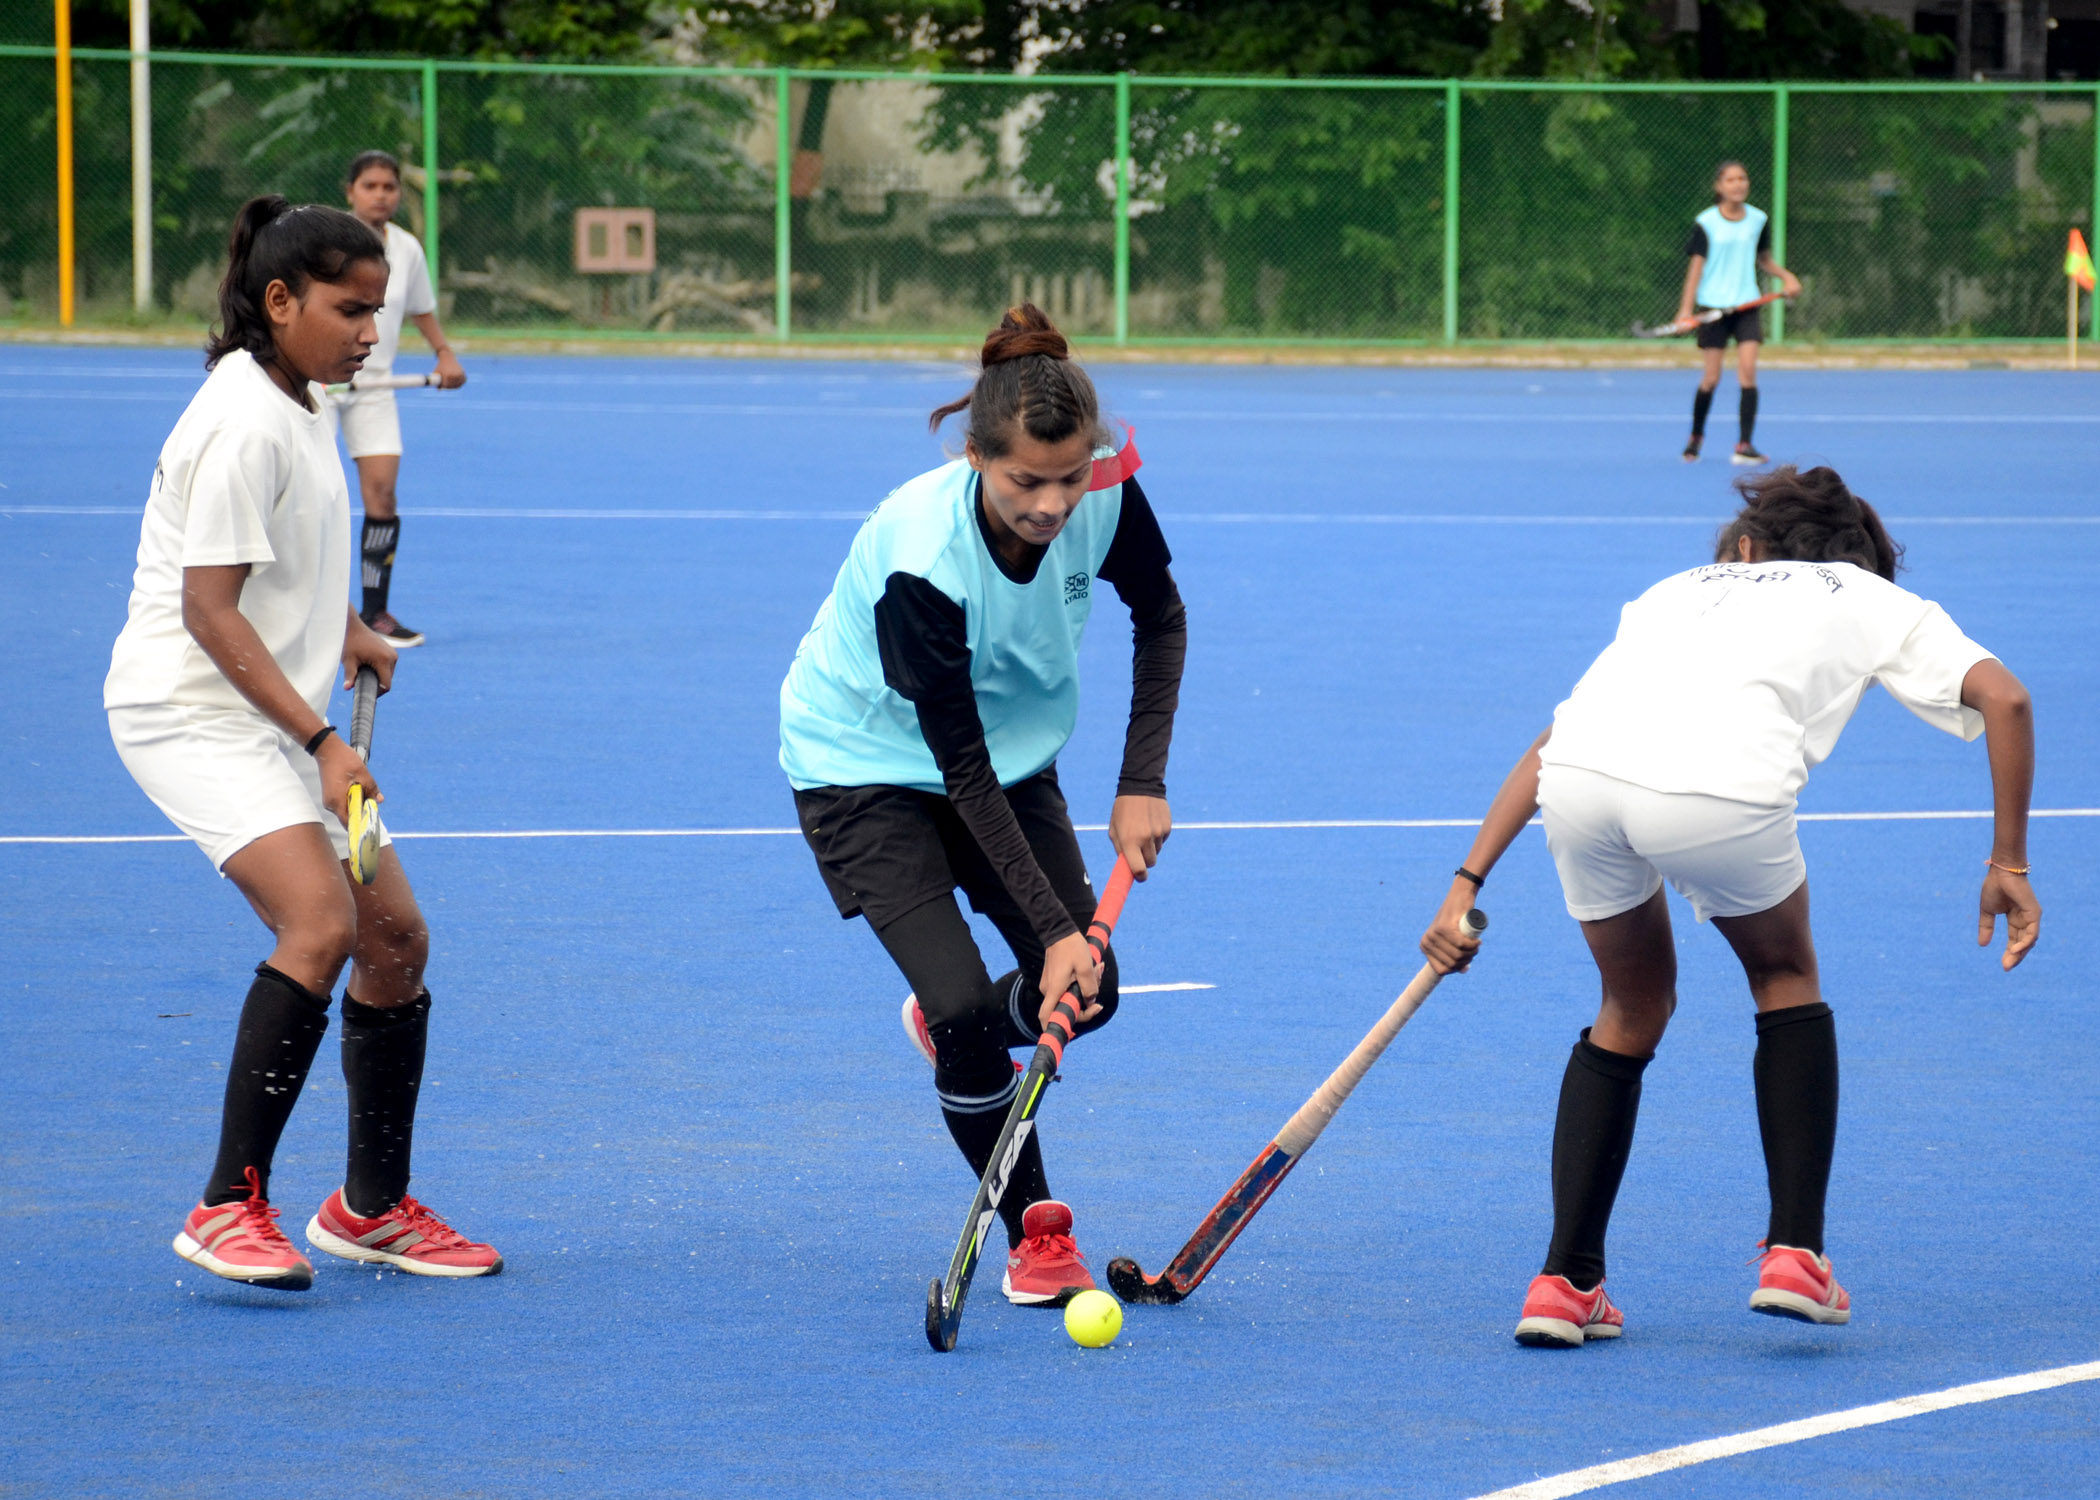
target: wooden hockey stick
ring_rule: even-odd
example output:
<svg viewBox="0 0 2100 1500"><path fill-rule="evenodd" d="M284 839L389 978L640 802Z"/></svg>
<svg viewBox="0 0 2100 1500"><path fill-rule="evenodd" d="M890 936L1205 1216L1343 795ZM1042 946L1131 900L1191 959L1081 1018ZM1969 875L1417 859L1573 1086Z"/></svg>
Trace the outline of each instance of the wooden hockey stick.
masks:
<svg viewBox="0 0 2100 1500"><path fill-rule="evenodd" d="M1107 1274L1113 1292L1125 1302L1162 1305L1178 1303L1199 1286L1236 1238L1325 1129L1346 1099L1443 977L1426 963L1371 1031L1282 1128L1219 1201L1185 1245L1157 1277L1147 1277L1135 1260L1122 1256L1108 1263ZM1470 934L1477 938L1487 929L1487 915L1474 909L1464 919Z"/></svg>

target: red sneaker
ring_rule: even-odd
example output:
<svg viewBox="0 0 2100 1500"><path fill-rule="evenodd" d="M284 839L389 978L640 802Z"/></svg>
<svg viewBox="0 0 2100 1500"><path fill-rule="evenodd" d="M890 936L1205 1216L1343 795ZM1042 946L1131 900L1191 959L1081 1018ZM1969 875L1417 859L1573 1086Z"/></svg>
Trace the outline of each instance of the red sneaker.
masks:
<svg viewBox="0 0 2100 1500"><path fill-rule="evenodd" d="M901 1018L906 1035L911 1044L924 1058L929 1066L936 1066L936 1056L932 1040L920 1006L914 994L908 994L903 1004Z"/></svg>
<svg viewBox="0 0 2100 1500"><path fill-rule="evenodd" d="M1085 1260L1072 1239L1073 1216L1069 1206L1057 1200L1043 1200L1028 1206L1023 1215L1023 1242L1009 1253L1003 1285L1004 1294L1017 1305L1061 1307L1080 1292L1097 1288Z"/></svg>
<svg viewBox="0 0 2100 1500"><path fill-rule="evenodd" d="M305 1235L313 1247L344 1259L366 1263L384 1263L413 1274L443 1277L472 1277L497 1274L503 1269L503 1257L490 1245L469 1241L410 1195L385 1214L367 1219L351 1213L339 1189L321 1207L308 1224Z"/></svg>
<svg viewBox="0 0 2100 1500"><path fill-rule="evenodd" d="M1751 1311L1832 1326L1849 1322L1850 1313L1849 1296L1835 1280L1831 1264L1826 1257L1793 1246L1775 1245L1766 1250L1762 1260L1759 1286L1748 1299Z"/></svg>
<svg viewBox="0 0 2100 1500"><path fill-rule="evenodd" d="M1588 1340L1618 1338L1623 1332L1623 1314L1607 1297L1601 1281L1591 1292L1581 1292L1562 1276L1541 1274L1531 1282L1514 1336L1519 1343L1534 1347L1579 1347Z"/></svg>
<svg viewBox="0 0 2100 1500"><path fill-rule="evenodd" d="M245 1173L249 1198L212 1207L200 1203L189 1214L171 1246L179 1256L220 1277L270 1289L303 1291L312 1287L313 1268L277 1227L278 1211L264 1199L257 1170L250 1166Z"/></svg>

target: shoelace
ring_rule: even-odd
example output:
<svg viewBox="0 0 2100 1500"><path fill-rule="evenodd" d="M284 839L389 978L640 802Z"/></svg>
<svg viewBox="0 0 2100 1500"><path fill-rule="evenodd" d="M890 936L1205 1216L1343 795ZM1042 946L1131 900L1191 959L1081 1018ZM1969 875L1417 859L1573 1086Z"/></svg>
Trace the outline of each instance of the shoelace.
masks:
<svg viewBox="0 0 2100 1500"><path fill-rule="evenodd" d="M410 1227L422 1233L428 1243L437 1248L450 1249L462 1248L472 1243L412 1196L404 1195L394 1212Z"/></svg>
<svg viewBox="0 0 2100 1500"><path fill-rule="evenodd" d="M267 1246L291 1248L290 1242L276 1224L280 1212L264 1198L258 1171L252 1165L245 1169L244 1180L249 1192L249 1198L233 1203L238 1216L235 1232L250 1234Z"/></svg>
<svg viewBox="0 0 2100 1500"><path fill-rule="evenodd" d="M1076 1243L1070 1236L1061 1234L1035 1236L1024 1242L1024 1246L1035 1246L1035 1258L1044 1263L1051 1264L1076 1262L1082 1266L1086 1264L1084 1255L1077 1250Z"/></svg>

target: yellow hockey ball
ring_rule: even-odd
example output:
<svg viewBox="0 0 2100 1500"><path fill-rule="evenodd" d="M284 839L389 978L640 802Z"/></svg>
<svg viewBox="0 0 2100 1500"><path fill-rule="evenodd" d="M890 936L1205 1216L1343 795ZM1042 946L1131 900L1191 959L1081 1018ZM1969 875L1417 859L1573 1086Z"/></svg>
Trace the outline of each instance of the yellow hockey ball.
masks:
<svg viewBox="0 0 2100 1500"><path fill-rule="evenodd" d="M1111 1294L1098 1290L1088 1290L1078 1293L1065 1308L1064 1320L1067 1333L1080 1346L1091 1348L1104 1347L1112 1343L1120 1333L1123 1321L1121 1305Z"/></svg>

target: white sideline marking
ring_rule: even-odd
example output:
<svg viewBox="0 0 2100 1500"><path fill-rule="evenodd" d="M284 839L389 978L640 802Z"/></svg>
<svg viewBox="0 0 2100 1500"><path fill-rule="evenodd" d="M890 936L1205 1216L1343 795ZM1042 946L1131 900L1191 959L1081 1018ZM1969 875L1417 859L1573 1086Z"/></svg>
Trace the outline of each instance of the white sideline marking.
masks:
<svg viewBox="0 0 2100 1500"><path fill-rule="evenodd" d="M1596 411L1532 411L1514 399L1501 411L1439 411L1415 404L1382 410L1298 409L1265 405L1238 409L1131 408L1129 415L1149 421L1227 422L1418 423L1614 423L1677 425L1683 419L1671 413L1602 405ZM524 400L448 394L431 402L453 411L715 416L858 417L887 420L924 418L924 407L856 405L845 402L688 402L597 400ZM2100 413L1848 413L1788 412L1765 414L1767 422L1782 425L2087 425L2100 423ZM0 388L0 400L167 404L183 399L180 392Z"/></svg>
<svg viewBox="0 0 2100 1500"><path fill-rule="evenodd" d="M1198 982L1174 982L1140 985L1119 985L1119 993L1124 995L1144 993L1156 993L1210 990L1216 988L1215 984Z"/></svg>
<svg viewBox="0 0 2100 1500"><path fill-rule="evenodd" d="M394 840L513 840L536 839L766 837L799 834L798 827L751 827L705 828L573 829L446 831L389 831ZM1475 818L1444 819L1377 819L1198 821L1178 822L1175 831L1236 831L1476 828L1482 820ZM1911 811L1802 813L1796 819L1802 822L1880 822L1986 820L1995 816L1990 810ZM71 845L180 843L190 841L181 834L133 835L0 835L0 845ZM2100 818L2100 808L2031 809L2030 818ZM1074 824L1076 831L1104 832L1107 824Z"/></svg>
<svg viewBox="0 0 2100 1500"><path fill-rule="evenodd" d="M1622 526L1634 525L1718 527L1716 516L1611 514L1332 513L1169 513L1161 519L1171 526L1208 525ZM536 507L417 507L418 518L453 519L822 522L862 522L870 509L793 510ZM1882 519L1892 527L1946 526L1977 527L2100 525L2100 515L1979 515L1921 516L1889 515ZM0 505L0 516L141 516L144 506Z"/></svg>
<svg viewBox="0 0 2100 1500"><path fill-rule="evenodd" d="M1479 1496L1475 1500L1555 1500L1689 1466L1933 1412L2100 1379L2100 1360L1996 1379L1888 1401L1671 1448L1532 1481Z"/></svg>

